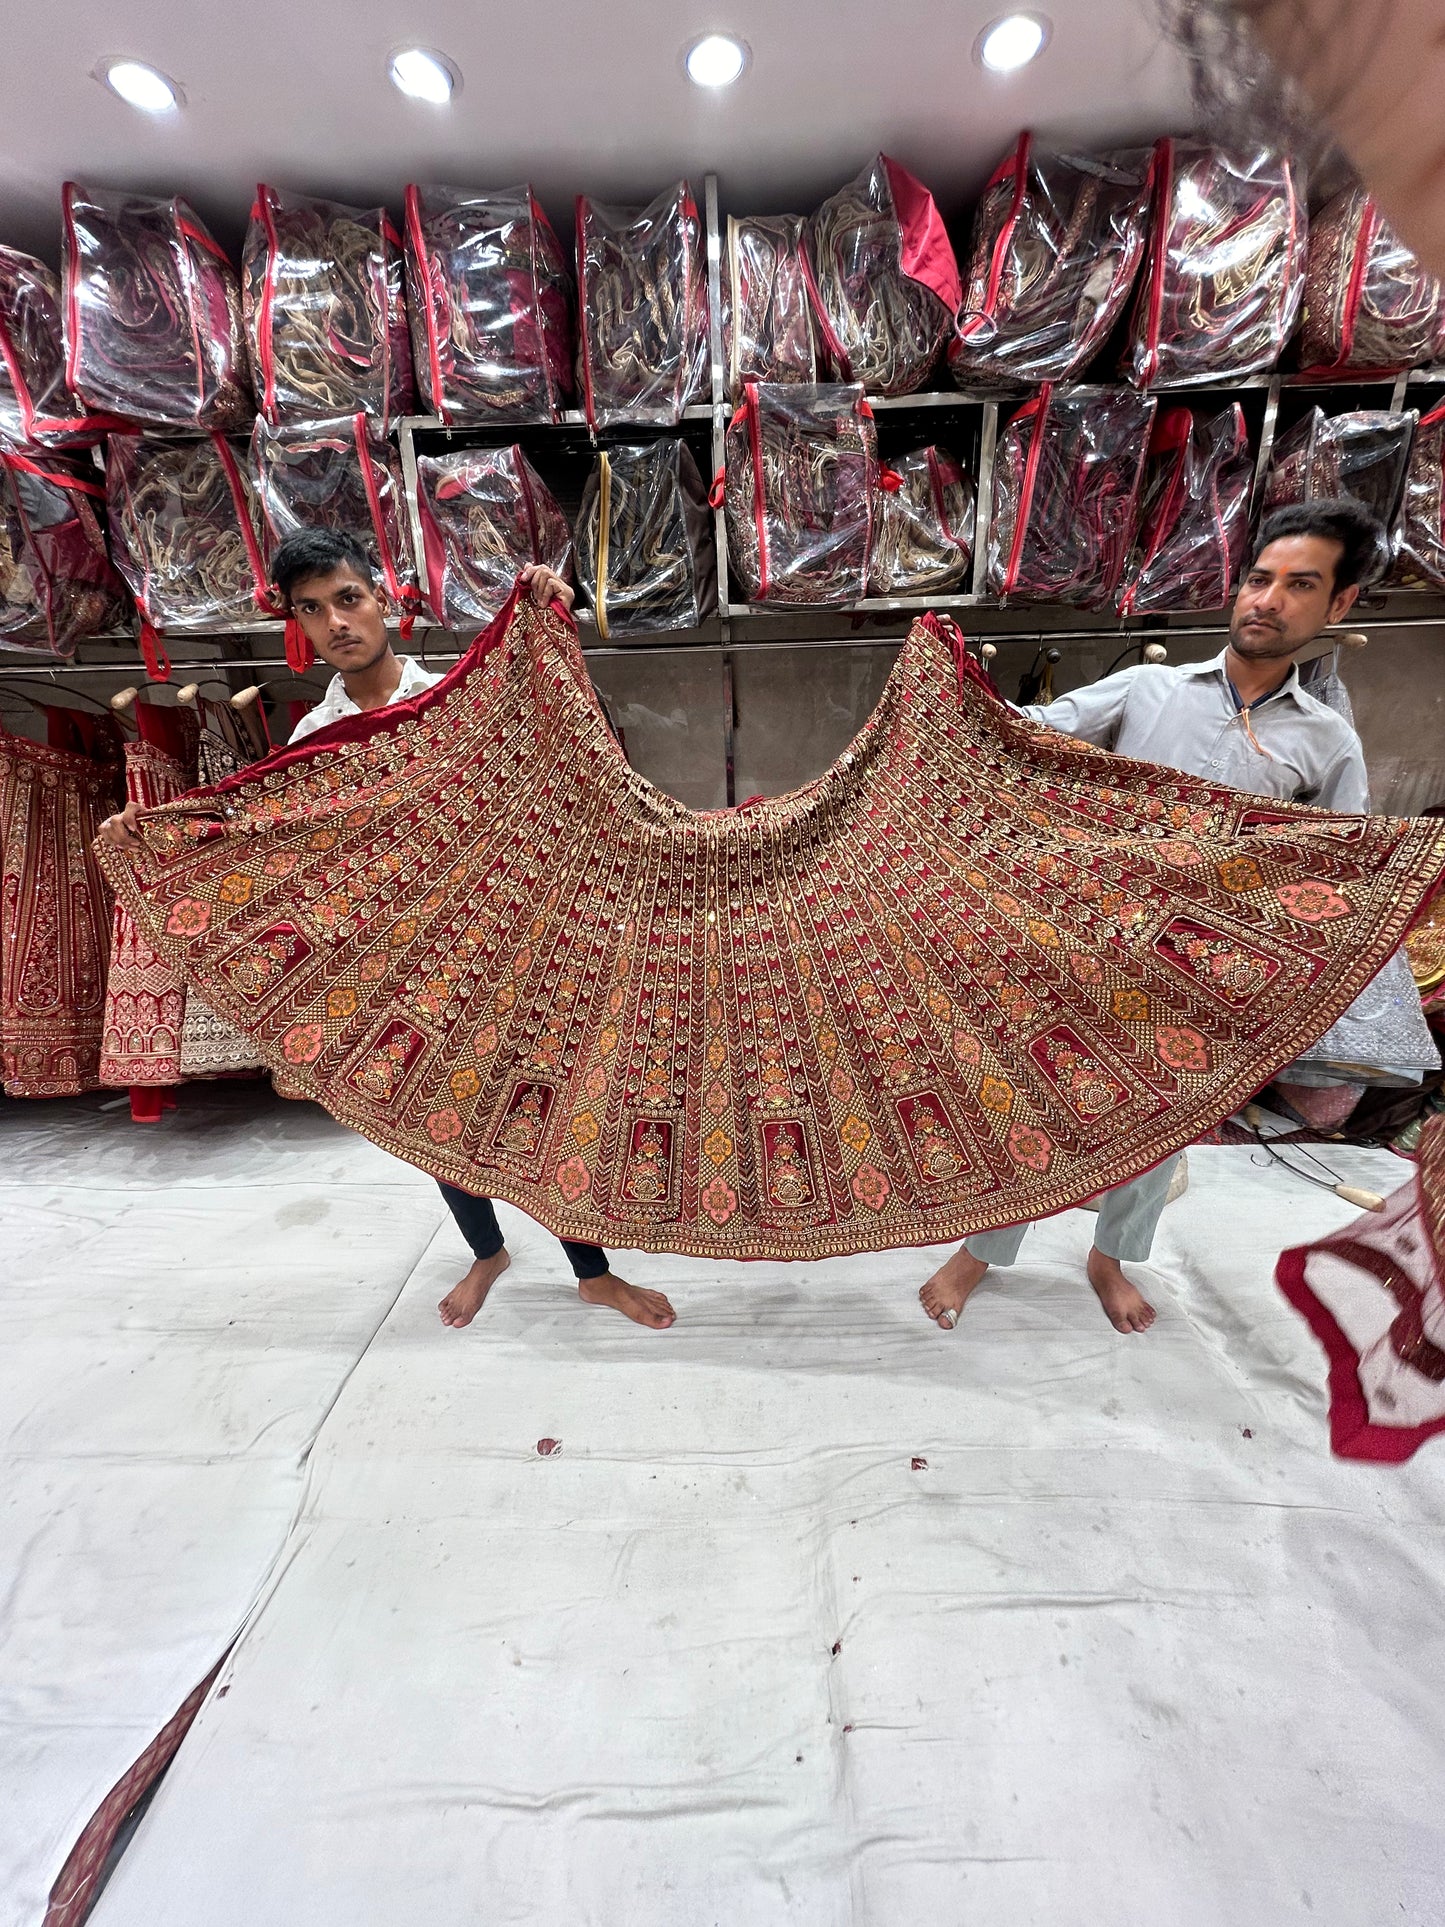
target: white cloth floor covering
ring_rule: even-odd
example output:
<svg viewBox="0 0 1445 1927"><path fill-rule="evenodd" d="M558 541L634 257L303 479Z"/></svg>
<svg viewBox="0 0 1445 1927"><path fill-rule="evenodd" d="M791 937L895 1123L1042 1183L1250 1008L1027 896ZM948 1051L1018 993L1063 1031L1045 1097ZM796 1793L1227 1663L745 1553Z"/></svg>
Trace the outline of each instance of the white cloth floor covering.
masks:
<svg viewBox="0 0 1445 1927"><path fill-rule="evenodd" d="M259 1588L236 1646L92 1917L98 1927L795 1927L1385 1927L1438 1927L1445 1914L1445 1449L1392 1469L1328 1457L1323 1355L1271 1282L1276 1251L1350 1220L1355 1209L1234 1149L1193 1149L1188 1194L1167 1209L1143 1283L1161 1314L1147 1336L1114 1334L1081 1276L1094 1218L1075 1211L1035 1229L1014 1269L987 1279L950 1335L927 1323L915 1293L942 1253L916 1252L793 1267L619 1256L624 1274L672 1294L680 1321L661 1335L581 1304L555 1242L505 1210L513 1265L470 1330L444 1331L435 1306L466 1260L432 1185L304 1109L183 1094L181 1114L149 1133L79 1104L6 1119L27 1261L4 1298L6 1385L29 1384L7 1484L20 1572L0 1604L7 1737L23 1783L7 1828L0 1920L38 1927L49 1882L102 1793L224 1650ZM1407 1171L1386 1153L1327 1152L1343 1176L1385 1192Z"/></svg>

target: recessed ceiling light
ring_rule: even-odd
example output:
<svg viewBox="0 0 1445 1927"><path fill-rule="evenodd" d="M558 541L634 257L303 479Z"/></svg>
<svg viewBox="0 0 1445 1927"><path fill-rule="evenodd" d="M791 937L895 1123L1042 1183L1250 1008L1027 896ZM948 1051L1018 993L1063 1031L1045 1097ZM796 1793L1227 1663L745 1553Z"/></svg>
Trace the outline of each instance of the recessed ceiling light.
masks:
<svg viewBox="0 0 1445 1927"><path fill-rule="evenodd" d="M437 105L444 105L449 101L459 81L458 73L442 55L424 49L412 48L397 53L390 61L389 72L393 84L407 96Z"/></svg>
<svg viewBox="0 0 1445 1927"><path fill-rule="evenodd" d="M747 63L748 50L742 42L723 34L710 34L700 39L690 47L685 57L685 65L688 76L697 85L709 88L720 88L732 84L740 77Z"/></svg>
<svg viewBox="0 0 1445 1927"><path fill-rule="evenodd" d="M1040 54L1047 42L1051 25L1044 15L1016 13L1004 16L990 23L979 36L975 46L976 56L987 69L1000 73L1011 73L1028 64Z"/></svg>
<svg viewBox="0 0 1445 1927"><path fill-rule="evenodd" d="M161 114L174 111L180 103L179 89L159 71L145 64L127 59L110 61L102 69L99 76L121 98L133 107L150 114Z"/></svg>

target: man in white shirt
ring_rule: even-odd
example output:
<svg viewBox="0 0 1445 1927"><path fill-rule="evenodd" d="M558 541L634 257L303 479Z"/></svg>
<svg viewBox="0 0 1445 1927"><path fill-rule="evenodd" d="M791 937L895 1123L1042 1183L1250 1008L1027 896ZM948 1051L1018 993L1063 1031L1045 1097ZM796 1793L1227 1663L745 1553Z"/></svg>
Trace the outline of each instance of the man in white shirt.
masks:
<svg viewBox="0 0 1445 1927"><path fill-rule="evenodd" d="M1295 659L1329 625L1341 622L1386 554L1383 531L1369 512L1350 500L1334 500L1283 508L1266 519L1233 607L1228 647L1210 661L1178 665L1142 663L1041 706L1022 707L1023 717L1121 754L1156 763L1253 794L1353 813L1369 808L1366 771L1359 739L1344 718L1301 689ZM1103 1196L1087 1265L1088 1279L1119 1332L1143 1332L1154 1322L1154 1310L1124 1274L1121 1262L1146 1260L1178 1159L1173 1158ZM943 1329L952 1329L966 1301L992 1264L1013 1264L1028 1226L971 1236L919 1292L925 1310Z"/></svg>
<svg viewBox="0 0 1445 1927"><path fill-rule="evenodd" d="M322 701L299 722L289 739L295 744L345 716L373 711L410 697L440 681L409 658L395 655L386 626L390 603L362 545L351 535L320 528L300 531L280 544L271 569L288 611L297 620L318 655L336 671ZM467 1273L439 1304L443 1324L463 1328L475 1317L493 1284L511 1264L491 1201L442 1182L439 1187L475 1259ZM584 1302L611 1307L641 1325L660 1330L674 1323L675 1312L664 1294L633 1286L612 1272L606 1253L596 1246L561 1239ZM555 572L538 564L524 569L520 578L539 607L558 599L570 611L574 592ZM134 803L101 825L101 834L119 846L136 845Z"/></svg>

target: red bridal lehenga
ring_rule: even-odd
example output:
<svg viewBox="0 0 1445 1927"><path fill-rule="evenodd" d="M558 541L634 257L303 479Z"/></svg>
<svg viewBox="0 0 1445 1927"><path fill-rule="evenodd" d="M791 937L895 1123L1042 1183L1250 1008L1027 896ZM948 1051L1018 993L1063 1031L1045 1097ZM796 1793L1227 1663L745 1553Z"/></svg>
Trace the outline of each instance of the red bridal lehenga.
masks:
<svg viewBox="0 0 1445 1927"><path fill-rule="evenodd" d="M1445 1429L1445 1116L1436 1116L1424 1127L1415 1178L1388 1197L1383 1212L1366 1214L1317 1244L1283 1252L1275 1275L1287 1299L1303 1314L1328 1355L1332 1449L1342 1457L1396 1462L1409 1458L1427 1439Z"/></svg>
<svg viewBox="0 0 1445 1927"><path fill-rule="evenodd" d="M570 622L514 600L441 684L392 708L342 720L251 768L142 817L143 854L103 853L105 869L144 935L295 1087L361 1133L439 1178L512 1202L563 1237L723 1258L805 1259L944 1240L1065 1208L1154 1164L1226 1115L1331 1024L1397 948L1445 866L1445 823L1338 815L1270 802L1102 752L1022 722L996 700L953 631L929 616L913 626L876 712L834 768L798 793L732 811L695 814L630 770L606 728Z"/></svg>
<svg viewBox="0 0 1445 1927"><path fill-rule="evenodd" d="M114 807L118 786L116 764L0 731L0 1073L6 1094L13 1097L64 1096L94 1089L98 1083L112 905L92 847L101 820Z"/></svg>

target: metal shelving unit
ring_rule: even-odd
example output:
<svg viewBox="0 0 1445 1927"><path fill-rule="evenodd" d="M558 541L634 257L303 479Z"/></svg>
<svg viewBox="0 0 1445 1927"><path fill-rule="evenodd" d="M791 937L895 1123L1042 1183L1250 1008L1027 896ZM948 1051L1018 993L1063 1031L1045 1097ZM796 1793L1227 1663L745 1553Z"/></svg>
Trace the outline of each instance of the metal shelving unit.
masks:
<svg viewBox="0 0 1445 1927"><path fill-rule="evenodd" d="M1062 643L1100 635L1167 635L1201 628L1198 617L1086 618L1067 605L997 601L985 588L995 459L1001 425L1029 396L1025 389L942 389L872 400L884 443L901 443L911 419L916 419L918 440L951 438L976 478L972 573L967 591L941 595L874 598L824 605L748 604L731 598L724 511L714 510L720 608L716 619L694 632L665 632L609 646L587 639L591 618L580 612L588 654L642 656L696 650L720 653L726 683L733 650L894 646L920 611L932 608L968 615L973 634L1053 638ZM425 558L417 509L417 455L431 447L484 447L519 441L552 485L565 512L575 510L595 448L615 440L685 434L709 475L722 468L729 415L721 320L723 226L717 176L705 176L703 202L710 304L709 399L686 408L679 424L642 422L592 435L582 410L570 409L555 423L453 425L427 415L406 417L394 424L418 580L425 584ZM1325 383L1289 373L1251 375L1196 387L1152 390L1161 401L1205 403L1246 397L1259 423L1255 470L1256 492L1267 474L1283 402L1287 415L1297 401L1386 390L1385 406L1400 408L1416 390L1445 393L1445 366L1386 376L1353 375ZM186 632L171 632L175 672L284 668L284 660L264 651L282 632L279 622L254 622L193 632L196 644L225 640L239 645L238 653L185 661ZM83 644L74 664L36 665L0 652L0 678L140 671L139 661L117 662L112 649L134 639L115 635ZM1365 618L1382 627L1435 621L1432 600L1410 591L1375 599ZM415 629L420 638L449 636L440 626L420 617ZM1107 393L1110 383L1067 384L1070 393ZM444 660L455 652L422 644L430 660ZM857 632L844 636L817 633L846 624Z"/></svg>

